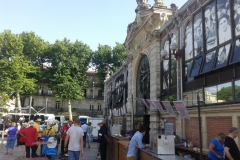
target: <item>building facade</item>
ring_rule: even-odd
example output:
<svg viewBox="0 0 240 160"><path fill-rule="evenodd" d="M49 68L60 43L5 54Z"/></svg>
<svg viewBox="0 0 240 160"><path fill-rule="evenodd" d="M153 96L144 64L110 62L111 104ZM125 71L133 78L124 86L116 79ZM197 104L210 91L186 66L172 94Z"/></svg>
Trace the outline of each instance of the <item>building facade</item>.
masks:
<svg viewBox="0 0 240 160"><path fill-rule="evenodd" d="M86 73L89 78L89 86L82 90L84 91L83 99L74 101L71 102L72 106L72 111L73 117L80 115L94 116L94 117L98 116L102 116L103 112L103 90L100 88L99 81L97 73L93 70L87 70ZM32 95L32 102L31 106L37 111L43 110L39 113L43 113L47 112L48 114L63 115L64 115L67 119L69 115L68 112L68 104L67 100L58 99L53 96L57 92L48 89L48 83L43 83L43 84L39 86L38 90ZM26 107L30 105L30 96L28 95L21 95L21 105L22 107ZM29 110L24 110L21 112L29 113ZM36 114L34 110L31 110L32 114Z"/></svg>
<svg viewBox="0 0 240 160"><path fill-rule="evenodd" d="M131 117L131 111L135 120L141 121L142 124L149 125L150 130L149 135L156 133L164 133L164 129L160 128L160 122L166 122L173 123L173 131L181 138L185 138L191 141L198 146L200 145L199 137L198 104L198 96L200 100L201 130L203 148L208 148L210 140L220 132L227 134L230 127L234 126L239 128L240 117L239 116L240 111L239 98L240 75L239 30L240 18L239 3L237 0L189 0L180 8L172 4L170 9L164 6L163 1L156 1L152 7L144 1L139 1L136 11L136 20L128 26L128 34L125 43L128 53L128 100L126 104L129 112L124 116ZM162 101L183 101L188 111L190 119L182 119L173 106L176 116L167 113L161 114L155 109L150 106L150 109L135 100L136 96L138 98ZM133 123L130 118L127 118L127 130L134 129ZM236 138L237 144L240 145L240 141Z"/></svg>

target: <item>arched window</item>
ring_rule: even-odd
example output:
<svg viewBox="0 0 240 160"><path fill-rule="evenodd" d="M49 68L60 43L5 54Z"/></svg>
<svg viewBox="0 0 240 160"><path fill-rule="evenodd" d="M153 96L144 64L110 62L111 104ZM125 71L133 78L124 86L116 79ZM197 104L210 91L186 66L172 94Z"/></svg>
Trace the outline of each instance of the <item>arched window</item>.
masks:
<svg viewBox="0 0 240 160"><path fill-rule="evenodd" d="M143 56L139 64L138 70L137 72L136 89L136 96L137 98L148 99L150 98L150 71L148 58L145 54L145 56ZM136 113L139 114L145 114L146 112L146 107L141 104L137 103L136 106L137 106Z"/></svg>

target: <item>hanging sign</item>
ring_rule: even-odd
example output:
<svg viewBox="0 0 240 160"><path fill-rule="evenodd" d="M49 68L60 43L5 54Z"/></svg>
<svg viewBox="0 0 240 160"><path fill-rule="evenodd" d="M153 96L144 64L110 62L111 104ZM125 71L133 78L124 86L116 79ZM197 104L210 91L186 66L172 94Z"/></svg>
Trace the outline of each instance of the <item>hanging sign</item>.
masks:
<svg viewBox="0 0 240 160"><path fill-rule="evenodd" d="M169 114L176 116L175 115L175 114L169 101L161 101L163 105Z"/></svg>
<svg viewBox="0 0 240 160"><path fill-rule="evenodd" d="M156 109L153 102L151 100L147 99L146 100L150 105L151 106L155 109Z"/></svg>
<svg viewBox="0 0 240 160"><path fill-rule="evenodd" d="M159 101L155 100L152 101L155 107L156 108L157 108L160 113L164 113L164 111L162 107L162 106Z"/></svg>
<svg viewBox="0 0 240 160"><path fill-rule="evenodd" d="M179 114L182 118L190 119L188 112L183 101L173 101L175 107Z"/></svg>

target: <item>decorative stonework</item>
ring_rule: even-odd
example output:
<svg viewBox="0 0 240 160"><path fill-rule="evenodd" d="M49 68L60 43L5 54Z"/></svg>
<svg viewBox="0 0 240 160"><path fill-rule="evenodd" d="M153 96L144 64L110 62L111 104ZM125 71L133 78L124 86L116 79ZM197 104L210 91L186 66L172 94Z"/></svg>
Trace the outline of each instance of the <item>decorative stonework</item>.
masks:
<svg viewBox="0 0 240 160"><path fill-rule="evenodd" d="M154 7L159 7L164 5L164 0L154 0L155 2Z"/></svg>

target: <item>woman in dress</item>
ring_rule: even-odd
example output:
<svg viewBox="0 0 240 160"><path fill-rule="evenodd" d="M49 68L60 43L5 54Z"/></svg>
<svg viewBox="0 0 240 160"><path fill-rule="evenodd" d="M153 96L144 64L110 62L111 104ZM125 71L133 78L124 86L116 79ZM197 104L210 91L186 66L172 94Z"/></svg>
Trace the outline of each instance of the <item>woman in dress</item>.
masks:
<svg viewBox="0 0 240 160"><path fill-rule="evenodd" d="M225 135L223 133L219 133L217 137L212 139L210 143L209 148L208 158L211 160L219 160L223 159L224 151L224 145Z"/></svg>
<svg viewBox="0 0 240 160"><path fill-rule="evenodd" d="M93 123L89 122L88 124L87 133L87 138L86 142L88 143L88 148L90 148L90 142L92 142L92 135L93 127L90 125Z"/></svg>
<svg viewBox="0 0 240 160"><path fill-rule="evenodd" d="M18 158L24 158L25 156L25 152L26 154L25 149L25 138L19 134L18 145ZM18 131L20 132L24 130L26 127L27 129L28 123L22 123L22 128Z"/></svg>
<svg viewBox="0 0 240 160"><path fill-rule="evenodd" d="M8 136L7 137L6 151L5 155L12 155L12 154L16 140L17 130L18 132L17 126L16 128L16 123L12 122L8 129L5 130L5 132L6 132Z"/></svg>

